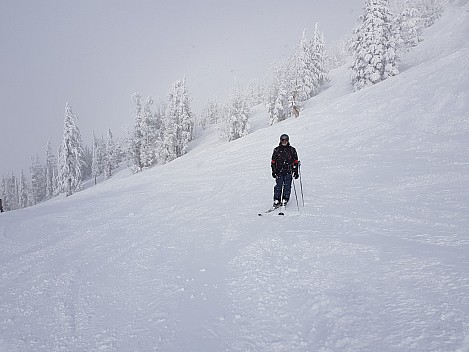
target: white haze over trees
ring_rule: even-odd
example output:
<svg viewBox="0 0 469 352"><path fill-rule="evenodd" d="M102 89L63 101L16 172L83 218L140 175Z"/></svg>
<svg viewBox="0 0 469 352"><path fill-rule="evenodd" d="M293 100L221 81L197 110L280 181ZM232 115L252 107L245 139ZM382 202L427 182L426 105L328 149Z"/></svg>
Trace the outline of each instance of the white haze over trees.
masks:
<svg viewBox="0 0 469 352"><path fill-rule="evenodd" d="M206 106L199 115L194 114L191 107L191 97L185 78L171 85L166 102L155 102L153 97L142 98L140 93L134 93L133 125L129 131L127 139L114 138L110 126L105 137L97 138L93 132L91 149L83 144L77 118L67 102L62 143L57 153L53 152L49 140L43 159L38 152L31 159L29 177L22 172L19 177L3 175L0 190L5 210L12 210L36 204L60 194L70 195L84 188L83 183L92 178L96 184L99 178L110 179L117 168L127 165L134 173L172 161L187 153L189 144L197 135L197 128L202 130L215 125L222 140L232 141L249 134L251 109L260 102L266 107L271 125L300 115L304 103L327 88L330 69L350 63L351 71L351 84L355 91L399 74L399 55L420 43L423 29L432 25L441 15L446 2L442 0L407 0L403 1L365 0L364 13L358 18L358 24L350 38L345 38L327 49L323 34L316 23L311 36L304 30L297 46L289 59L273 66L271 79L261 83L254 78L246 87L233 87L231 96L224 102L210 97Z"/></svg>

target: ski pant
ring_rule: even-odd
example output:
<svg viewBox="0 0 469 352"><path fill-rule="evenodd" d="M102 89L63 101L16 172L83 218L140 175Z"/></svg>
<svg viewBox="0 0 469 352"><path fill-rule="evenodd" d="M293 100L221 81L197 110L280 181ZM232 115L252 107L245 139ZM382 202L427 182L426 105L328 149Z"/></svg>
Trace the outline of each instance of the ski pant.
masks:
<svg viewBox="0 0 469 352"><path fill-rule="evenodd" d="M289 200L291 191L292 179L292 175L293 174L289 173L284 175L279 175L276 179L276 184L274 188L274 200L278 200L280 201L283 199L287 201Z"/></svg>

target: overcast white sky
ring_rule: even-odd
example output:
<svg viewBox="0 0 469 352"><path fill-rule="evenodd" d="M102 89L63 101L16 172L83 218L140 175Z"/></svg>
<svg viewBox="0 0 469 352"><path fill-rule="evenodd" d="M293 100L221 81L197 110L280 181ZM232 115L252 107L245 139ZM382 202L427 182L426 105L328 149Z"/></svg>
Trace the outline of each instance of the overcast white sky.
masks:
<svg viewBox="0 0 469 352"><path fill-rule="evenodd" d="M21 169L28 173L31 155L37 153L43 159L48 139L55 148L61 143L65 104L69 100L75 114L79 117L78 125L85 142L90 143L93 129L97 135L105 134L109 125L116 136L124 136L128 125L132 123L132 93L136 91L165 100L171 84L185 75L193 103L193 110L197 113L210 97L217 97L223 102L236 80L242 84L253 78L261 79L268 75L270 65L289 56L300 39L304 27L311 33L317 21L328 45L350 34L363 7L364 0L189 0L185 1L133 0L0 0L0 176L13 172L18 176Z"/></svg>

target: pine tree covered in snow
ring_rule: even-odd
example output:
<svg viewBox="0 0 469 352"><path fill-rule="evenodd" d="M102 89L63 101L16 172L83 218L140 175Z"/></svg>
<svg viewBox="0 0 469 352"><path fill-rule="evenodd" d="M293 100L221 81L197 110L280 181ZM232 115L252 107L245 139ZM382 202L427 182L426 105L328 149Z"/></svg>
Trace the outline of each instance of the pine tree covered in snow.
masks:
<svg viewBox="0 0 469 352"><path fill-rule="evenodd" d="M444 10L447 0L409 0L408 6L411 7L416 8L418 12L424 28L432 26L441 16Z"/></svg>
<svg viewBox="0 0 469 352"><path fill-rule="evenodd" d="M161 144L160 133L160 127L161 123L158 119L158 114L154 114L151 109L154 102L153 97L148 97L145 103L143 111L143 117L141 129L141 136L142 140L140 154L140 159L144 168L150 167L158 163Z"/></svg>
<svg viewBox="0 0 469 352"><path fill-rule="evenodd" d="M92 148L86 145L83 145L83 153L82 178L83 180L87 180L92 178L92 163L93 153Z"/></svg>
<svg viewBox="0 0 469 352"><path fill-rule="evenodd" d="M301 103L319 93L322 86L329 81L328 74L328 67L326 57L325 42L322 34L319 30L318 25L316 25L314 35L311 41L307 39L305 30L298 46L292 58L287 62L274 68L274 77L267 92L267 106L270 119L270 124L274 124L292 116L298 117Z"/></svg>
<svg viewBox="0 0 469 352"><path fill-rule="evenodd" d="M407 1L408 6L396 17L396 22L395 26L399 29L400 37L400 42L401 48L405 51L412 47L416 46L422 39L421 36L423 29L423 21L419 13L418 9L414 7Z"/></svg>
<svg viewBox="0 0 469 352"><path fill-rule="evenodd" d="M292 78L292 82L294 87L295 98L300 101L305 101L311 97L315 88L315 79L312 64L312 57L311 48L308 40L306 37L306 29L304 31L293 60L294 70L294 74Z"/></svg>
<svg viewBox="0 0 469 352"><path fill-rule="evenodd" d="M235 90L232 95L231 102L229 108L226 125L226 132L228 141L232 141L242 137L248 134L250 126L249 121L250 112L249 105L246 98L242 97L239 92Z"/></svg>
<svg viewBox="0 0 469 352"><path fill-rule="evenodd" d="M327 69L330 70L341 66L347 63L348 58L349 60L350 54L349 47L350 43L350 39L346 37L346 39L339 41L335 43L331 46L326 49L326 61Z"/></svg>
<svg viewBox="0 0 469 352"><path fill-rule="evenodd" d="M82 189L83 150L80 132L75 123L76 115L73 114L72 109L68 102L66 104L64 124L63 138L61 146L59 150L58 177L58 184L60 192L64 193L68 196Z"/></svg>
<svg viewBox="0 0 469 352"><path fill-rule="evenodd" d="M393 23L393 19L390 13L387 0L368 0L365 2L364 15L360 18L358 27L354 31L351 41L351 49L353 57L352 70L352 83L355 91L365 87L379 82L387 78L398 74L398 61L397 52L398 38Z"/></svg>
<svg viewBox="0 0 469 352"><path fill-rule="evenodd" d="M12 172L11 177L7 178L3 178L2 183L2 193L3 205L4 211L9 211L19 209L19 187L17 179Z"/></svg>
<svg viewBox="0 0 469 352"><path fill-rule="evenodd" d="M20 173L19 190L19 198L18 196L19 202L19 206L20 208L24 208L29 206L32 205L31 199L31 194L26 177L22 169Z"/></svg>
<svg viewBox="0 0 469 352"><path fill-rule="evenodd" d="M102 160L103 159L102 154L103 154L102 147L102 142L96 138L94 131L93 132L93 141L92 156L92 160L91 175L94 180L95 185L97 182L97 177L102 174L103 167Z"/></svg>
<svg viewBox="0 0 469 352"><path fill-rule="evenodd" d="M168 102L165 111L163 126L163 137L161 151L161 155L162 161L167 162L171 161L183 155L187 152L188 143L192 140L194 127L194 116L190 109L190 101L185 81L185 78L181 81L178 81L173 84L169 94Z"/></svg>
<svg viewBox="0 0 469 352"><path fill-rule="evenodd" d="M277 123L286 119L289 117L290 110L289 95L290 97L287 72L283 67L277 67L275 70L275 77L273 83L270 87L268 94L267 101L268 99L267 106L269 115L270 125Z"/></svg>
<svg viewBox="0 0 469 352"><path fill-rule="evenodd" d="M43 164L42 164L38 155L31 158L32 163L30 169L31 191L31 198L30 200L32 205L38 204L46 199L46 189L45 168Z"/></svg>
<svg viewBox="0 0 469 352"><path fill-rule="evenodd" d="M311 69L313 78L313 89L311 93L311 97L319 93L321 87L325 85L329 80L327 64L326 55L325 42L323 34L319 30L318 24L316 23L313 37L310 44L311 65Z"/></svg>
<svg viewBox="0 0 469 352"><path fill-rule="evenodd" d="M115 170L118 164L118 162L115 143L114 142L113 135L110 128L108 128L104 160L104 174L106 179L109 179L112 175L113 170Z"/></svg>
<svg viewBox="0 0 469 352"><path fill-rule="evenodd" d="M246 88L246 95L248 96L249 102L249 106L251 107L262 103L264 99L264 89L263 87L258 80L251 79L248 83L248 84Z"/></svg>
<svg viewBox="0 0 469 352"><path fill-rule="evenodd" d="M219 104L213 99L209 99L209 100L206 106L202 109L198 123L202 128L203 129L204 129L209 125L213 125L218 123L221 119L222 114L222 110Z"/></svg>
<svg viewBox="0 0 469 352"><path fill-rule="evenodd" d="M157 110L154 114L151 109L154 102L153 97L148 97L143 105L140 93L135 93L133 97L136 105L134 119L134 126L130 142L130 154L131 168L135 173L152 166L160 162L161 157L162 131L162 116L161 107L157 105ZM114 163L119 163L119 154L118 147L114 144Z"/></svg>
<svg viewBox="0 0 469 352"><path fill-rule="evenodd" d="M130 146L129 150L130 158L130 167L134 173L143 170L144 165L141 159L141 154L143 139L143 128L144 110L142 105L141 96L139 92L137 92L132 95L136 106L134 112L134 121L133 130L130 137Z"/></svg>
<svg viewBox="0 0 469 352"><path fill-rule="evenodd" d="M45 199L51 199L56 193L56 189L57 167L57 163L56 158L52 152L51 144L49 139L46 149L45 180Z"/></svg>

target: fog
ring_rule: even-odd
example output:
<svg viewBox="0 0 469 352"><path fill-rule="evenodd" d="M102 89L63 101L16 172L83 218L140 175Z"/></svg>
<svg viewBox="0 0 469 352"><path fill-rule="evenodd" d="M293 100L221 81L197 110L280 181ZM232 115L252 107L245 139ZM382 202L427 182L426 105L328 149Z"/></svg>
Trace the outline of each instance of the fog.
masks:
<svg viewBox="0 0 469 352"><path fill-rule="evenodd" d="M246 83L251 79L262 79L266 77L272 64L288 57L298 43L305 27L311 35L317 21L328 45L350 34L361 11L363 0L341 1L337 0L249 1L237 0L219 1L79 0L45 0L37 1L0 0L0 133L1 137L0 160L0 176L13 173L17 176L22 168L28 174L31 156L37 153L43 160L48 139L56 149L61 142L65 105L68 100L79 119L77 123L85 143L89 144L93 131L99 136L106 133L108 126L116 136L125 136L132 121L132 93L138 91L144 96L150 95L164 101L173 82L185 76L192 101L192 108L197 114L211 97L224 101L232 88Z"/></svg>

